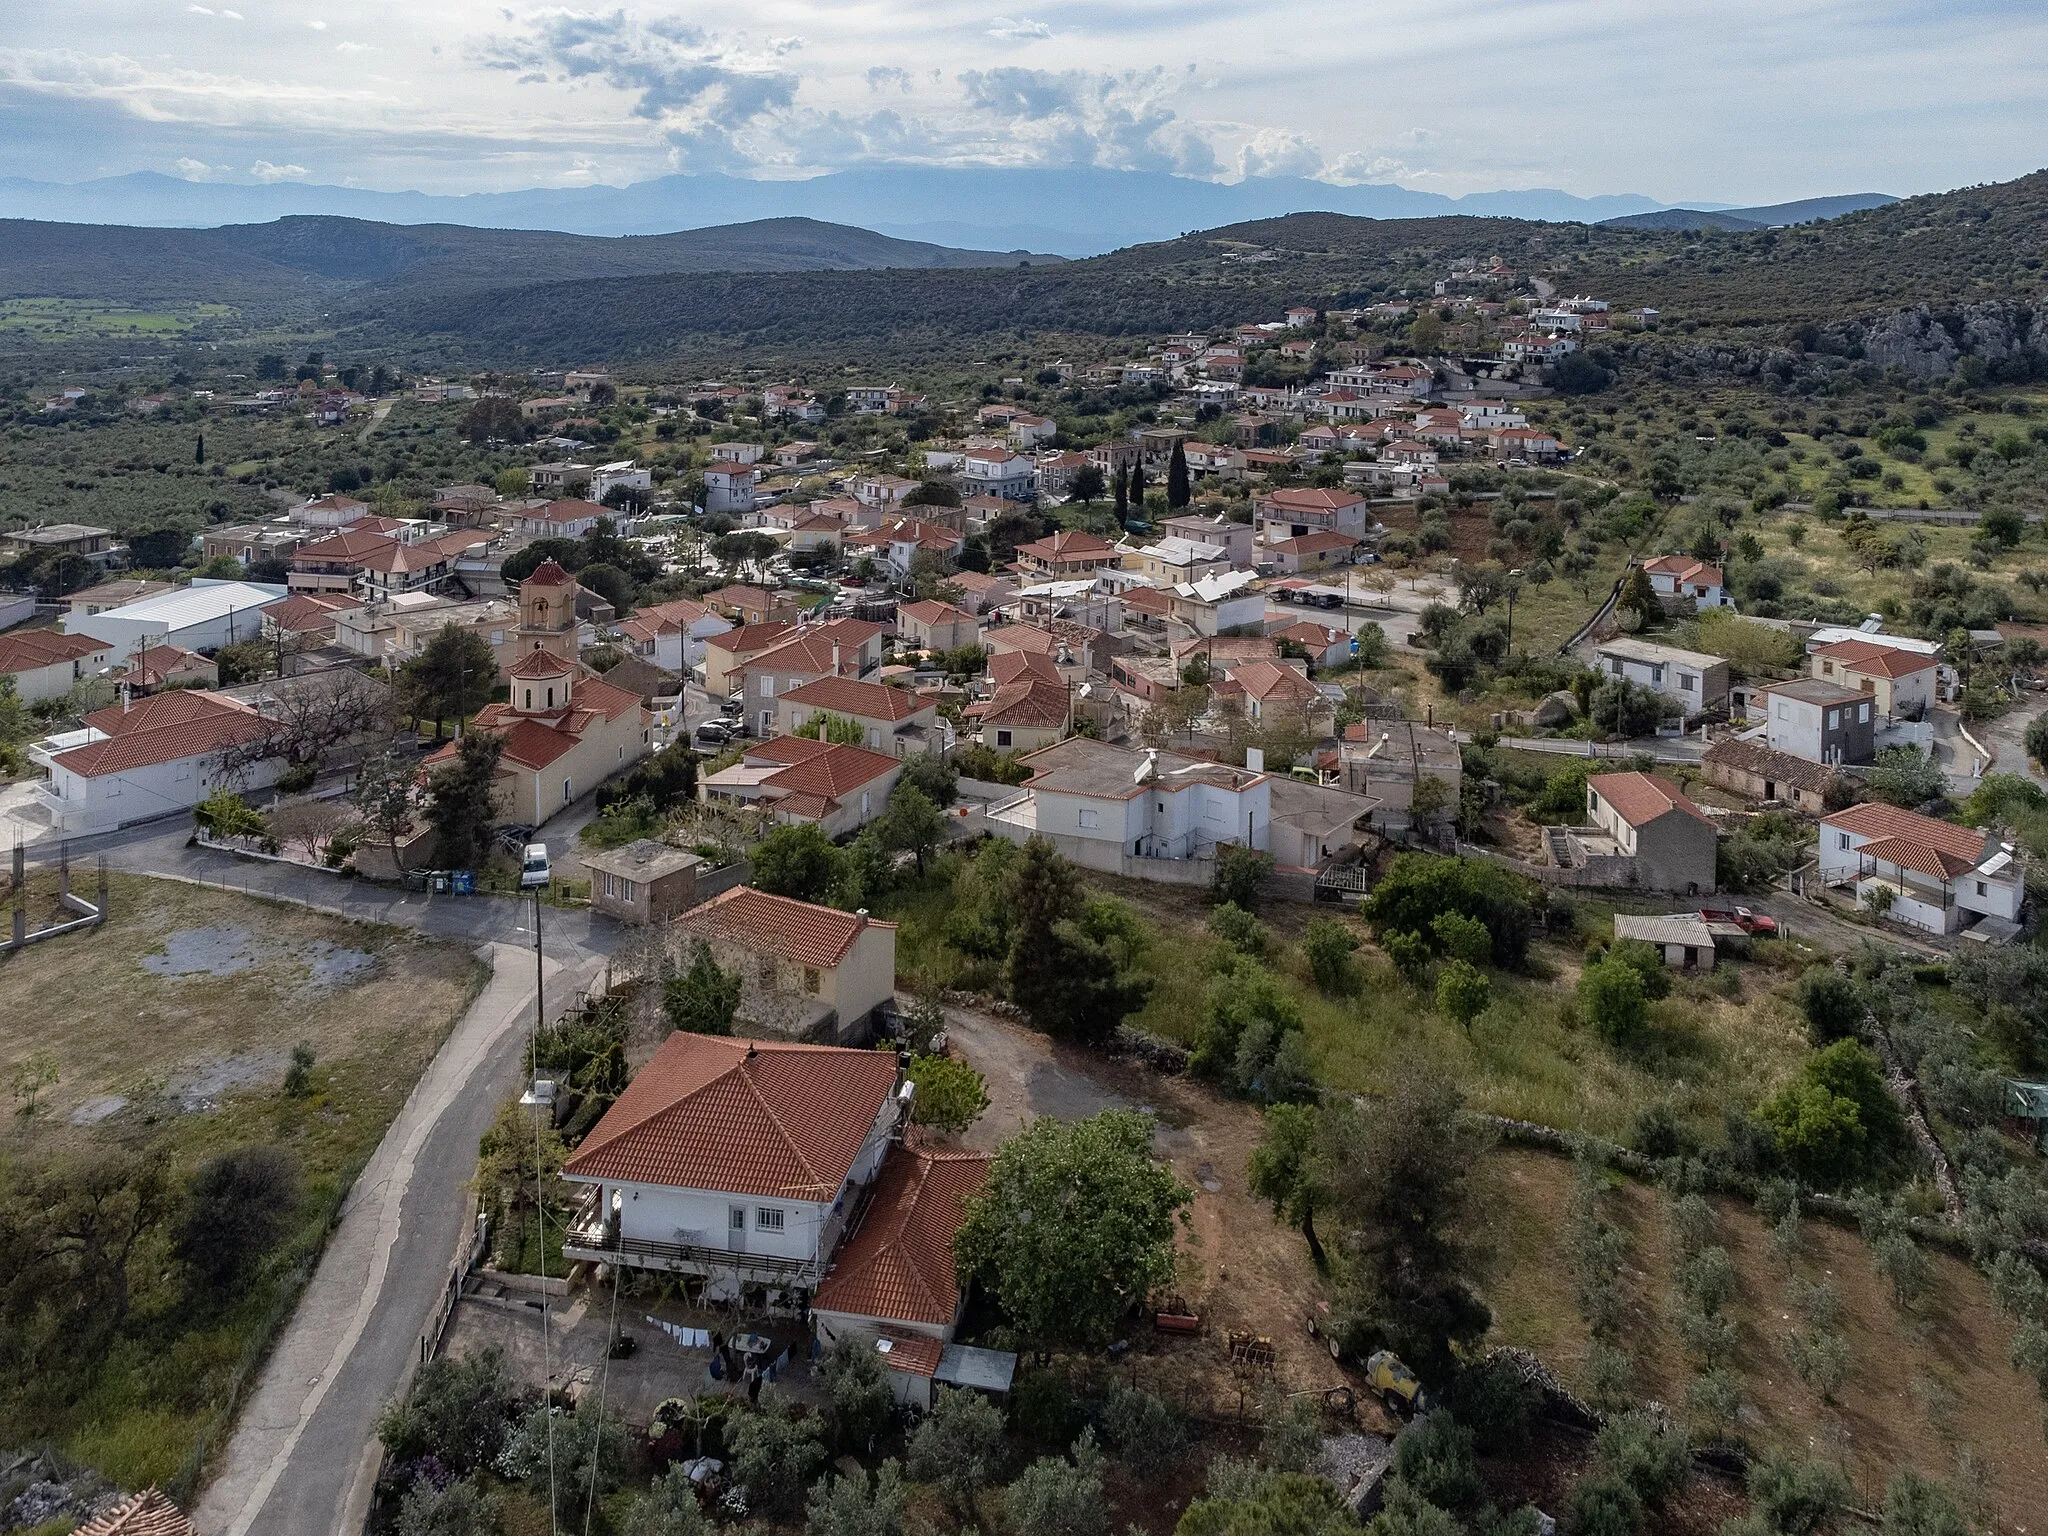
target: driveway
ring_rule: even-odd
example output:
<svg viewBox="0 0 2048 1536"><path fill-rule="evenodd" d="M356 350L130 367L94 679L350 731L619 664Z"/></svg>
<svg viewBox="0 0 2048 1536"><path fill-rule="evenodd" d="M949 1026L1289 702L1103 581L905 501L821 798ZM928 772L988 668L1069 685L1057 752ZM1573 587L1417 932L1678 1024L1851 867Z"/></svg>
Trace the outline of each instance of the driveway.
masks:
<svg viewBox="0 0 2048 1536"><path fill-rule="evenodd" d="M2024 738L2028 726L2048 709L2048 693L2026 692L2010 711L1996 719L1972 726L1972 733L1996 758L1989 772L2022 774L2041 787L2048 790L2048 777L2038 770L2027 754Z"/></svg>
<svg viewBox="0 0 2048 1536"><path fill-rule="evenodd" d="M968 1145L990 1151L1038 1117L1048 1116L1065 1121L1085 1119L1108 1108L1134 1108L1134 1103L1090 1075L1087 1055L1060 1047L1047 1036L1020 1024L978 1011L947 1008L949 1045L985 1076L991 1099L990 1107L963 1137Z"/></svg>

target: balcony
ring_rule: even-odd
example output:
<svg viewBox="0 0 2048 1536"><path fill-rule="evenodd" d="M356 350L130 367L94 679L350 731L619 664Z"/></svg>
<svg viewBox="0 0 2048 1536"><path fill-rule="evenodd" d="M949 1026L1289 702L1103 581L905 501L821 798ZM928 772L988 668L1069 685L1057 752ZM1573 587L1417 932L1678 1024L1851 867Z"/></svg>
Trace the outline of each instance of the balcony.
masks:
<svg viewBox="0 0 2048 1536"><path fill-rule="evenodd" d="M563 1254L569 1261L616 1262L640 1268L702 1274L709 1276L729 1275L740 1281L792 1287L815 1287L824 1274L824 1266L813 1260L732 1251L728 1248L665 1242L613 1233L602 1216L602 1187L592 1186L579 1202L564 1237Z"/></svg>

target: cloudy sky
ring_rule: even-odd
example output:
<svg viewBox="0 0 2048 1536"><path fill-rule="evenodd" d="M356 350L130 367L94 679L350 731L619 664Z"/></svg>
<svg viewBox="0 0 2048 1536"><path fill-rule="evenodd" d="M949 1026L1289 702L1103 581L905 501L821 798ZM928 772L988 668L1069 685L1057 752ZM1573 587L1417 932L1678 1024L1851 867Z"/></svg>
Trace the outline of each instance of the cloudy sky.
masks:
<svg viewBox="0 0 2048 1536"><path fill-rule="evenodd" d="M876 163L1137 167L1215 179L1282 174L1398 183L1448 193L1528 186L1745 204L1849 190L1917 193L2031 171L2048 136L2048 9L2040 0L1085 0L1019 0L1004 12L955 0L752 0L741 6L618 0L586 9L463 0L77 0L59 5L0 0L0 175L69 181L139 170L226 181L299 180L440 193L633 181L682 169L782 178Z"/></svg>

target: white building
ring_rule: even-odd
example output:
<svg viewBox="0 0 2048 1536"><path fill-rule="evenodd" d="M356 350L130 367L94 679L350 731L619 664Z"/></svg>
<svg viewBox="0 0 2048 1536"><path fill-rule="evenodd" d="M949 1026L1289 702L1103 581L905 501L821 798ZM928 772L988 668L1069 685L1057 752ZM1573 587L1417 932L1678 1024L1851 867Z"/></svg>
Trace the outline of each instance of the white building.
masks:
<svg viewBox="0 0 2048 1536"><path fill-rule="evenodd" d="M1194 582L1176 584L1171 590L1170 615L1203 636L1215 636L1226 630L1264 623L1265 597L1256 588L1256 575L1249 571L1227 571L1208 576Z"/></svg>
<svg viewBox="0 0 2048 1536"><path fill-rule="evenodd" d="M1730 669L1726 659L1621 636L1595 648L1595 666L1601 673L1654 689L1680 704L1688 717L1726 701Z"/></svg>
<svg viewBox="0 0 2048 1536"><path fill-rule="evenodd" d="M710 513L751 514L755 511L760 470L754 465L718 459L707 465L704 472L705 486L705 512Z"/></svg>
<svg viewBox="0 0 2048 1536"><path fill-rule="evenodd" d="M0 676L12 678L18 698L26 704L65 697L76 683L125 659L115 646L91 636L66 634L44 628L0 636Z"/></svg>
<svg viewBox="0 0 2048 1536"><path fill-rule="evenodd" d="M195 690L172 690L89 713L82 728L46 739L29 748L30 760L47 771L50 779L35 786L36 802L48 812L54 829L65 835L93 834L193 808L224 784L241 791L273 784L284 766L282 757L261 762L230 783L222 776L222 753L261 735L266 728L259 713L248 705L222 694Z"/></svg>
<svg viewBox="0 0 2048 1536"><path fill-rule="evenodd" d="M1695 612L1720 607L1733 607L1733 601L1726 593L1722 568L1681 555L1665 555L1646 561L1643 568L1658 596L1689 602Z"/></svg>
<svg viewBox="0 0 2048 1536"><path fill-rule="evenodd" d="M190 585L93 614L68 613L61 622L65 633L88 635L108 642L125 654L167 643L192 651L212 651L220 647L262 637L261 608L287 595L286 585L195 579Z"/></svg>
<svg viewBox="0 0 2048 1536"><path fill-rule="evenodd" d="M1821 818L1818 869L1825 884L1853 886L1860 905L1870 906L1880 889L1890 896L1889 917L1941 935L1991 922L1990 932L2010 937L2025 896L2025 868L2012 847L1985 833L1877 802L1866 802Z"/></svg>
<svg viewBox="0 0 2048 1536"><path fill-rule="evenodd" d="M590 473L589 499L602 504L611 489L621 487L644 491L652 490L651 470L639 467L630 459L596 466Z"/></svg>
<svg viewBox="0 0 2048 1536"><path fill-rule="evenodd" d="M1219 844L1233 842L1267 852L1271 839L1271 779L1267 774L1156 751L1136 752L1083 737L1073 737L1029 756L1032 777L1016 799L989 808L990 830L1021 844L1034 835L1044 835L1078 864L1114 872L1130 872L1132 861L1210 860Z"/></svg>
<svg viewBox="0 0 2048 1536"><path fill-rule="evenodd" d="M964 454L960 477L960 488L965 495L995 495L1006 500L1029 501L1035 493L1035 464L1032 459L1004 448L971 449Z"/></svg>

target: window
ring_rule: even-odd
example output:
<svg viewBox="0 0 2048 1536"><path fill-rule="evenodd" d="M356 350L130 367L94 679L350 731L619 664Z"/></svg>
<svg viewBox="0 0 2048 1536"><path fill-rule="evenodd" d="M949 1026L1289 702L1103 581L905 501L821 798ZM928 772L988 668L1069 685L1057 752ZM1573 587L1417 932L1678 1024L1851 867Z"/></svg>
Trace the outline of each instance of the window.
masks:
<svg viewBox="0 0 2048 1536"><path fill-rule="evenodd" d="M998 747L1008 747L1013 745L1013 733L1010 729L998 728L996 735L996 743Z"/></svg>
<svg viewBox="0 0 2048 1536"><path fill-rule="evenodd" d="M555 702L554 695L554 689L551 684L546 691L546 699L547 707L552 708Z"/></svg>
<svg viewBox="0 0 2048 1536"><path fill-rule="evenodd" d="M1092 809L1080 809L1078 813L1078 825L1083 828L1096 828L1099 824L1099 815L1097 811Z"/></svg>
<svg viewBox="0 0 2048 1536"><path fill-rule="evenodd" d="M1827 728L1831 730L1838 729L1840 722L1840 710L1828 710L1827 715Z"/></svg>
<svg viewBox="0 0 2048 1536"><path fill-rule="evenodd" d="M1851 835L1846 832L1837 831L1837 846L1839 851L1848 851L1851 847Z"/></svg>
<svg viewBox="0 0 2048 1536"><path fill-rule="evenodd" d="M1682 673L1678 676L1681 690L1689 693L1695 691L1695 685L1697 680L1693 674Z"/></svg>
<svg viewBox="0 0 2048 1536"><path fill-rule="evenodd" d="M744 1231L746 1227L746 1216L744 1207L730 1207L729 1218L729 1225L732 1230L739 1231Z"/></svg>
<svg viewBox="0 0 2048 1536"><path fill-rule="evenodd" d="M1976 895L1981 898L1987 896L1987 887L1986 882L1982 881L1975 882Z"/></svg>
<svg viewBox="0 0 2048 1536"><path fill-rule="evenodd" d="M1858 706L1858 723L1868 723L1871 717L1869 703L1863 703Z"/></svg>
<svg viewBox="0 0 2048 1536"><path fill-rule="evenodd" d="M755 1226L757 1231L781 1233L784 1229L784 1212L782 1208L762 1207L755 1211Z"/></svg>
<svg viewBox="0 0 2048 1536"><path fill-rule="evenodd" d="M815 995L819 992L821 985L821 978L820 971L815 968L805 968L803 980L804 990L807 994Z"/></svg>
<svg viewBox="0 0 2048 1536"><path fill-rule="evenodd" d="M563 782L563 802L565 805L571 802L573 798L572 785L572 779L565 778Z"/></svg>

